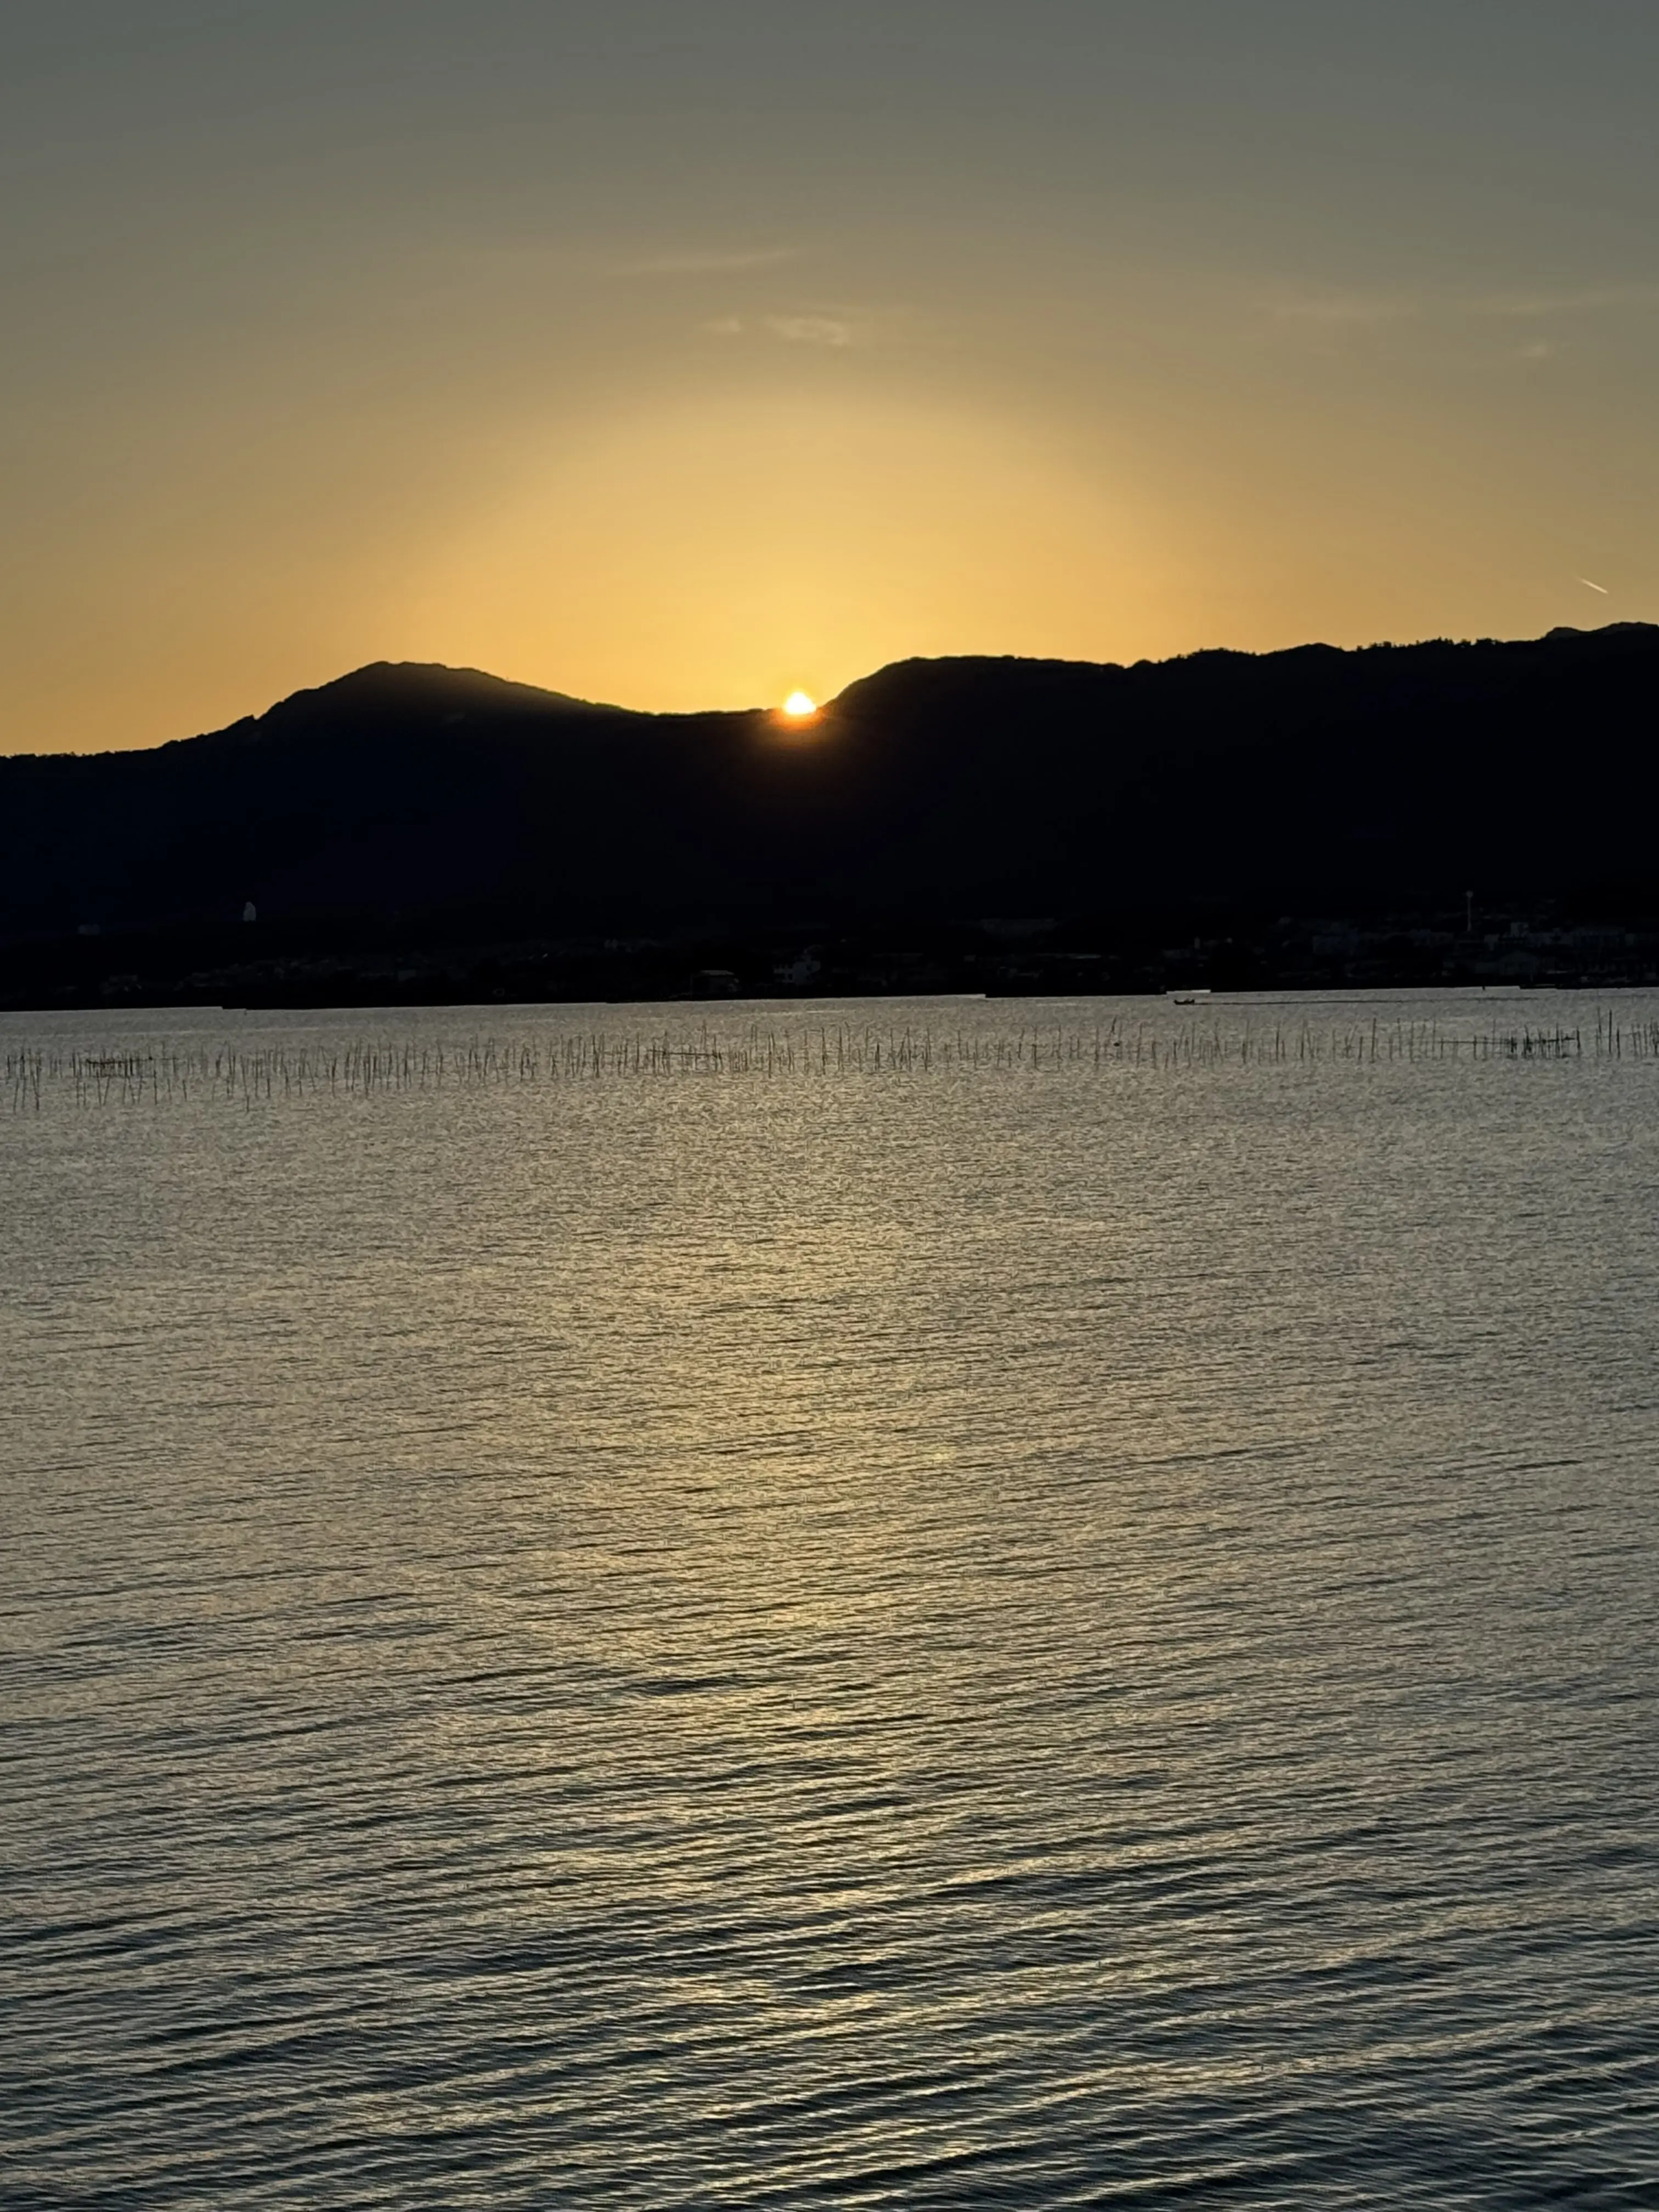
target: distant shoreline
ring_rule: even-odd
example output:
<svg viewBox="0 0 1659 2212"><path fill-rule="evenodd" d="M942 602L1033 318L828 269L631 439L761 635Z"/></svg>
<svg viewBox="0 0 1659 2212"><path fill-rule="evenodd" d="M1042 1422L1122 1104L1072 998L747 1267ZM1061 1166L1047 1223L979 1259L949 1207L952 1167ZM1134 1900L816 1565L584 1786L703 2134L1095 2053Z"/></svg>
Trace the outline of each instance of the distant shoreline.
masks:
<svg viewBox="0 0 1659 2212"><path fill-rule="evenodd" d="M0 1008L14 1012L155 1006L270 1009L843 1000L896 997L1153 998L1190 990L1258 995L1638 988L1659 985L1659 925L1638 916L1628 922L1501 915L1470 935L1445 917L1376 922L1231 917L1194 929L1029 923L1012 937L997 922L951 929L604 941L534 938L389 943L376 931L245 926L231 930L86 937L9 948L0 958Z"/></svg>

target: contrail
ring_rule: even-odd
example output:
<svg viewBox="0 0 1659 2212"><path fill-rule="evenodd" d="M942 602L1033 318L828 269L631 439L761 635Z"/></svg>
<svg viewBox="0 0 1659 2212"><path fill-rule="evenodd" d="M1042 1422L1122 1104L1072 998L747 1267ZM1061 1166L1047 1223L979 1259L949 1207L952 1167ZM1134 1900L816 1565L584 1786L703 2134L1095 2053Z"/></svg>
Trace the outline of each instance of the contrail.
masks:
<svg viewBox="0 0 1659 2212"><path fill-rule="evenodd" d="M1581 577L1577 580L1593 591L1603 596L1611 596L1608 589L1585 577Z"/></svg>

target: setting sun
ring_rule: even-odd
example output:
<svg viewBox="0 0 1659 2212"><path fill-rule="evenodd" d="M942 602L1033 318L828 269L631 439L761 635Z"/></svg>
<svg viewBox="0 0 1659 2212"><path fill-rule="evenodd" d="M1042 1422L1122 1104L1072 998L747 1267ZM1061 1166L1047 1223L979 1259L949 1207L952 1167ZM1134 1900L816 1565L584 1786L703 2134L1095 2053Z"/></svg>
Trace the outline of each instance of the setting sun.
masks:
<svg viewBox="0 0 1659 2212"><path fill-rule="evenodd" d="M817 711L817 703L810 696L800 690L796 690L791 694L784 702L782 712L791 718L802 719L813 715Z"/></svg>

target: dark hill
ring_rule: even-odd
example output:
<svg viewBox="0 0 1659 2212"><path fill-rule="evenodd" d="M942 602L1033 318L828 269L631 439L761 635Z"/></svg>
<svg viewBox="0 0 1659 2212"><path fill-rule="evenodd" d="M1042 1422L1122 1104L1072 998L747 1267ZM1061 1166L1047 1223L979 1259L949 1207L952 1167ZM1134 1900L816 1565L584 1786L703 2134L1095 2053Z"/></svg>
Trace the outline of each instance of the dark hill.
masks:
<svg viewBox="0 0 1659 2212"><path fill-rule="evenodd" d="M1651 824L1658 791L1659 628L1623 625L1529 641L1199 655L1130 667L984 659L904 662L850 686L803 738L765 713L642 716L447 668L374 665L214 734L139 752L0 758L0 941L222 926L255 900L262 925L372 919L380 928L429 933L438 916L512 916L512 927L558 933L929 927L1001 914L1111 922L1148 914L1405 914L1480 900L1652 911L1659 903Z"/></svg>

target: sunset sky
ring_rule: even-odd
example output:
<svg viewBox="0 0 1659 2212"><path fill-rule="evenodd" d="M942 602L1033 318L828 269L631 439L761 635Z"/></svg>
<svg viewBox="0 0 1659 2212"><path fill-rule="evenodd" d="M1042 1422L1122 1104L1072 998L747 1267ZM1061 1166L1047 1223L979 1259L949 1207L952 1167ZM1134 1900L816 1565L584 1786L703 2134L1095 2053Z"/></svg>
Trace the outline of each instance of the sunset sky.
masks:
<svg viewBox="0 0 1659 2212"><path fill-rule="evenodd" d="M4 520L0 746L9 750L142 744L216 726L375 658L440 659L638 707L736 706L836 688L899 656L973 651L1129 659L1199 647L1499 634L1659 616L1659 15L1652 0L5 0L0 9Z"/></svg>

